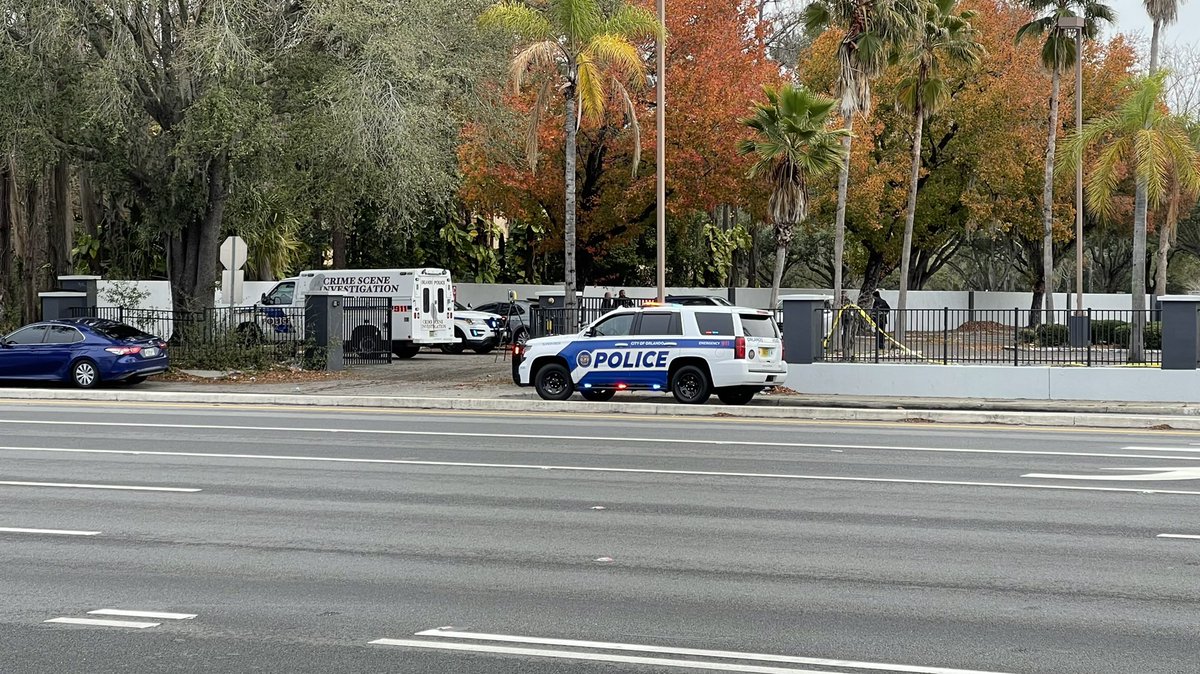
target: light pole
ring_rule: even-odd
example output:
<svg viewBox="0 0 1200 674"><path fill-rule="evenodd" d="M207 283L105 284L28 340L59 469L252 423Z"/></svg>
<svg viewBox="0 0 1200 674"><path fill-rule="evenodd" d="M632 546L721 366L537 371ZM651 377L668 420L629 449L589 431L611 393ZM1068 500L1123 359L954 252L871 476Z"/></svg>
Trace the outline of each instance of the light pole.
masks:
<svg viewBox="0 0 1200 674"><path fill-rule="evenodd" d="M666 233L665 192L665 17L665 0L657 0L657 18L662 32L656 42L656 75L657 81L656 104L656 220L657 266L657 301L665 302Z"/></svg>
<svg viewBox="0 0 1200 674"><path fill-rule="evenodd" d="M1076 275L1076 315L1083 315L1083 266L1084 262L1083 245L1083 159L1081 155L1076 162L1075 209ZM1073 31L1075 39L1075 129L1078 134L1082 126L1082 40L1086 22L1085 17L1075 16L1063 16L1058 19L1058 28Z"/></svg>

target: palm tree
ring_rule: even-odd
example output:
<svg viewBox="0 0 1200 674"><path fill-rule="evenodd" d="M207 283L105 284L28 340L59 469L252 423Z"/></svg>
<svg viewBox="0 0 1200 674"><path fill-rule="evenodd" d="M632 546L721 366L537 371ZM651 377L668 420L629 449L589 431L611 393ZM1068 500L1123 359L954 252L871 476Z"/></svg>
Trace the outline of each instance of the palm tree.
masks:
<svg viewBox="0 0 1200 674"><path fill-rule="evenodd" d="M509 70L514 87L518 92L526 76L541 74L543 78L531 115L525 147L532 171L536 171L538 155L538 131L542 117L547 114L555 90L561 95L564 103L565 157L564 271L565 307L569 314L576 306L576 138L581 118L600 120L610 91L616 94L624 104L635 137L634 174L640 159L640 131L627 85L645 83L647 70L636 41L665 38L665 30L652 12L629 4L623 0L602 3L598 0L550 0L526 3L515 0L503 0L486 9L479 19L481 26L511 33L519 42Z"/></svg>
<svg viewBox="0 0 1200 674"><path fill-rule="evenodd" d="M1167 216L1159 226L1159 245L1157 253L1155 284L1155 295L1160 296L1166 293L1167 268L1174 227L1177 219L1180 194L1177 181L1173 181L1172 197L1169 201ZM1180 0L1144 0L1144 6L1148 15L1152 20L1152 34L1149 73L1152 75L1158 72L1161 32L1164 27L1173 24L1177 19Z"/></svg>
<svg viewBox="0 0 1200 674"><path fill-rule="evenodd" d="M915 215L921 159L921 145L925 118L939 112L950 100L949 86L942 75L942 64L977 65L984 51L976 39L976 34L970 23L975 14L970 11L954 14L956 0L936 0L925 8L925 17L920 32L914 34L912 42L901 46L896 59L907 74L900 84L897 106L912 114L914 127L909 188L902 248L899 296L896 329L901 341L905 331L905 318Z"/></svg>
<svg viewBox="0 0 1200 674"><path fill-rule="evenodd" d="M1074 170L1075 162L1082 161L1084 150L1094 144L1101 144L1086 184L1088 206L1104 217L1111 217L1114 211L1114 196L1120 183L1120 172L1126 165L1132 170L1136 184L1134 206L1134 235L1132 265L1132 299L1133 319L1129 362L1144 362L1144 343L1146 276L1146 221L1149 206L1158 206L1167 196L1172 175L1184 191L1200 191L1200 154L1189 135L1188 122L1168 112L1164 103L1165 73L1155 75L1133 79L1131 94L1115 112L1088 123L1070 139L1062 169Z"/></svg>
<svg viewBox="0 0 1200 674"><path fill-rule="evenodd" d="M848 130L853 130L854 115L868 116L873 106L871 83L886 70L891 46L904 40L918 25L922 0L812 0L802 13L806 30L813 34L830 29L845 30L837 51L839 70L837 93L840 100L840 111ZM844 155L838 182L838 198L835 219L834 266L834 297L840 299L842 293L846 214L852 135L848 133L843 137ZM870 289L861 289L865 294Z"/></svg>
<svg viewBox="0 0 1200 674"><path fill-rule="evenodd" d="M740 142L738 150L741 155L754 155L756 159L749 172L751 178L766 174L770 182L769 214L775 228L776 258L769 306L774 307L777 303L787 251L791 243L795 225L806 220L808 212L807 182L809 178L828 174L838 169L846 151L842 142L851 132L847 129L829 129L830 116L836 105L836 100L813 93L804 87L786 84L778 88L767 87L763 90L768 102L755 104L754 114L741 122L755 132L755 137Z"/></svg>
<svg viewBox="0 0 1200 674"><path fill-rule="evenodd" d="M1096 37L1103 23L1111 23L1116 18L1113 9L1097 0L1024 0L1027 7L1040 17L1024 25L1017 32L1015 42L1045 37L1041 50L1041 65L1051 73L1052 82L1049 117L1047 150L1045 162L1042 212L1043 218L1043 245L1044 305L1049 322L1053 322L1053 222L1053 186L1061 75L1072 68L1080 55L1076 54L1076 44L1072 33L1059 27L1059 18L1066 16L1081 16L1085 19L1084 36L1090 40Z"/></svg>

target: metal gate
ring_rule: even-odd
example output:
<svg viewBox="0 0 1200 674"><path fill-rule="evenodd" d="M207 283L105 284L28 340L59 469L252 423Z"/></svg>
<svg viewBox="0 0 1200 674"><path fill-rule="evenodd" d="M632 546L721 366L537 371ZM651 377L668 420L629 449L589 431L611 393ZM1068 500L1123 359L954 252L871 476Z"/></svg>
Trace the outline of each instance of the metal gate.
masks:
<svg viewBox="0 0 1200 674"><path fill-rule="evenodd" d="M391 299L384 297L369 297L365 298L344 298L342 302L344 326L343 358L347 366L374 364L389 364L392 360L392 342Z"/></svg>

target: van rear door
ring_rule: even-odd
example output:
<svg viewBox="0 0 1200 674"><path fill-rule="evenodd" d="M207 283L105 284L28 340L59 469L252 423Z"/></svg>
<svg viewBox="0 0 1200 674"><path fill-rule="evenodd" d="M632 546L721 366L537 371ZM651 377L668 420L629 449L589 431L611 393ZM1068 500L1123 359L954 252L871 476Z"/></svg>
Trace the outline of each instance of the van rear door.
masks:
<svg viewBox="0 0 1200 674"><path fill-rule="evenodd" d="M413 343L434 344L450 343L454 341L453 326L453 314L452 283L448 270L431 270L417 271L413 283L412 314L413 318L412 339Z"/></svg>

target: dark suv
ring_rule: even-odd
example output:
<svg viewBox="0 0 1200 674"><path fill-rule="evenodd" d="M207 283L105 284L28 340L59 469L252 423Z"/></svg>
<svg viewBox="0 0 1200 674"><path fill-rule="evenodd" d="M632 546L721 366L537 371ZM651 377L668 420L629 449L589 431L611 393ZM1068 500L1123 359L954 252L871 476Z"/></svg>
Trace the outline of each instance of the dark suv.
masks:
<svg viewBox="0 0 1200 674"><path fill-rule="evenodd" d="M530 338L530 311L532 307L536 306L536 302L525 300L515 300L486 303L475 307L472 310L494 314L506 319L504 343L523 344Z"/></svg>

